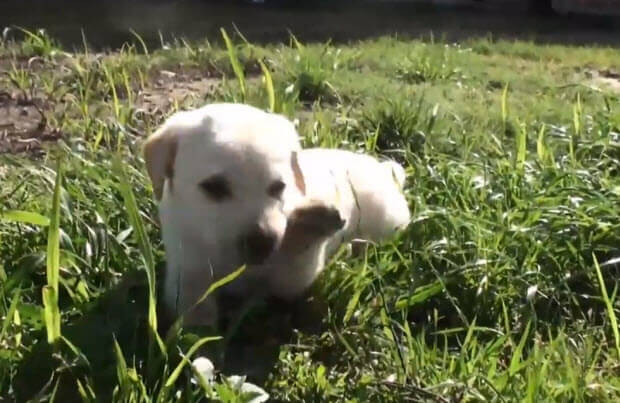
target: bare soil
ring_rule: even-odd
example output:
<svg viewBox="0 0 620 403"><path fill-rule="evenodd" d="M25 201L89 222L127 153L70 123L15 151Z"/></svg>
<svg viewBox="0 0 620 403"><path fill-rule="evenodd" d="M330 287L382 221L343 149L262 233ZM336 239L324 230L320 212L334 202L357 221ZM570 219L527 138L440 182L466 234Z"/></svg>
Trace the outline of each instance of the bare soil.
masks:
<svg viewBox="0 0 620 403"><path fill-rule="evenodd" d="M202 99L209 93L213 91L220 81L219 78L209 77L205 77L201 72L187 71L179 71L177 72L162 70L158 74L152 85L141 93L137 101L139 106L149 113L156 113L167 110L172 104L177 103L182 104L188 101L194 101Z"/></svg>
<svg viewBox="0 0 620 403"><path fill-rule="evenodd" d="M19 91L5 91L1 89L0 94L0 154L7 153L24 153L36 157L42 155L46 144L54 142L63 137L61 131L51 126L46 116L56 113L62 99L55 102L45 99L44 95L36 93L32 97ZM135 102L135 107L150 116L161 115L175 104L198 103L217 87L219 83L219 77L207 77L200 71L188 70L173 71L162 70L154 74L152 79L147 82L147 88L139 92Z"/></svg>
<svg viewBox="0 0 620 403"><path fill-rule="evenodd" d="M620 71L606 70L601 71L593 71L592 77L594 84L600 86L605 87L611 90L616 93L620 94Z"/></svg>
<svg viewBox="0 0 620 403"><path fill-rule="evenodd" d="M57 141L61 137L61 133L57 130L48 127L42 108L45 108L44 103L41 99L36 99L28 100L14 93L4 92L0 92L0 154L8 152L13 153L29 152L32 155L40 155L43 151L42 147L44 143Z"/></svg>

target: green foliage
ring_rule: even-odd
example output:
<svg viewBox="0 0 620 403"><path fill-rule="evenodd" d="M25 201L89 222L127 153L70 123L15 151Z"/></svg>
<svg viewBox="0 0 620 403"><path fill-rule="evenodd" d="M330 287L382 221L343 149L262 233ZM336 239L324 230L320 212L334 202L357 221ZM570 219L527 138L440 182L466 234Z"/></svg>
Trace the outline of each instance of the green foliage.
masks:
<svg viewBox="0 0 620 403"><path fill-rule="evenodd" d="M438 46L431 44L428 45L424 44L410 54L404 57L396 71L396 76L403 81L413 84L442 81L460 78L461 70L455 66L453 53L457 51L448 46Z"/></svg>
<svg viewBox="0 0 620 403"><path fill-rule="evenodd" d="M29 155L0 155L0 398L21 401L36 394L42 400L71 401L247 401L265 394L250 384L259 382L276 401L616 401L620 399L618 315L620 240L620 95L589 77L588 70L620 65L615 49L589 49L481 39L458 45L382 38L339 47L328 44L301 44L293 35L289 44L257 46L223 31L222 46L178 40L149 51L142 41L101 57L85 51L57 56L61 50L45 33L22 32L25 39L0 41L0 55L8 61L0 86L18 92L25 102L39 96L46 100L45 125L64 134L44 155L63 155L61 171L53 158L34 159ZM262 377L250 372L250 361L266 362L263 343L278 334L276 309L250 309L233 331L220 339L218 329L182 329L177 322L165 336L158 333L157 296L164 256L155 208L140 152L141 141L171 112L209 102L241 100L299 120L299 131L306 146L337 147L395 157L405 166L408 177L405 191L414 216L408 229L381 245L368 245L362 256L352 257L344 247L330 263L314 288L314 299L326 302L318 318L304 313L292 315L321 329L312 333L301 328L275 347L274 362ZM218 359L243 354L242 376L238 376ZM204 356L218 357L211 373L190 364ZM212 86L204 88L190 78L193 71L208 72ZM203 292L208 299L214 289L244 273L242 268ZM186 85L196 90L183 98L172 92ZM34 65L19 63L25 55L42 59ZM238 347L243 342L255 348L253 355ZM145 93L153 95L155 106L144 101ZM159 83L167 74L173 87Z"/></svg>

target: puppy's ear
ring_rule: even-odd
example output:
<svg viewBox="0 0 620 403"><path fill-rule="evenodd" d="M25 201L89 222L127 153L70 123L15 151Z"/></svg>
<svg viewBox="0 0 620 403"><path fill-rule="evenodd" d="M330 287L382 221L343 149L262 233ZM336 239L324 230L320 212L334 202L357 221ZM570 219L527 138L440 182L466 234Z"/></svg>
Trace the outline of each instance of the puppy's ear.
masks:
<svg viewBox="0 0 620 403"><path fill-rule="evenodd" d="M148 174L151 180L155 197L158 201L162 199L164 184L166 179L172 180L174 173L174 166L177 150L178 138L176 134L164 129L156 132L148 138L144 146L144 155Z"/></svg>
<svg viewBox="0 0 620 403"><path fill-rule="evenodd" d="M297 187L301 192L304 196L306 193L306 187L305 180L298 161L298 155L296 151L293 151L291 157L291 164L294 175L295 181Z"/></svg>

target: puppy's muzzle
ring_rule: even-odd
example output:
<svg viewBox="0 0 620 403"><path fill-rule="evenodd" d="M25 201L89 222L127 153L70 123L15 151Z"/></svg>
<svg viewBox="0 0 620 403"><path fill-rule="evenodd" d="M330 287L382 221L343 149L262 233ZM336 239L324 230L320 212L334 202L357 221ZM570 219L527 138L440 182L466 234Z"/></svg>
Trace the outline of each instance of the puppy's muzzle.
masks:
<svg viewBox="0 0 620 403"><path fill-rule="evenodd" d="M245 258L248 264L259 264L264 262L268 258L275 248L277 241L277 237L275 233L264 230L258 226L257 226L240 240L240 246L242 254Z"/></svg>

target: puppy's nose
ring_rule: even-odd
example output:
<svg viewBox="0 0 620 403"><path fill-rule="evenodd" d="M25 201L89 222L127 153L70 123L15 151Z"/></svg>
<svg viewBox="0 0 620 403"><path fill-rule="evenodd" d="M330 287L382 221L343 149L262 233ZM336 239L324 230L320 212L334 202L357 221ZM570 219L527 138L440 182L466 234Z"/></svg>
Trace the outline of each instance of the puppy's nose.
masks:
<svg viewBox="0 0 620 403"><path fill-rule="evenodd" d="M275 234L264 230L257 226L253 230L248 233L244 238L241 246L248 263L251 264L259 264L265 261L273 251L276 244L277 238Z"/></svg>

